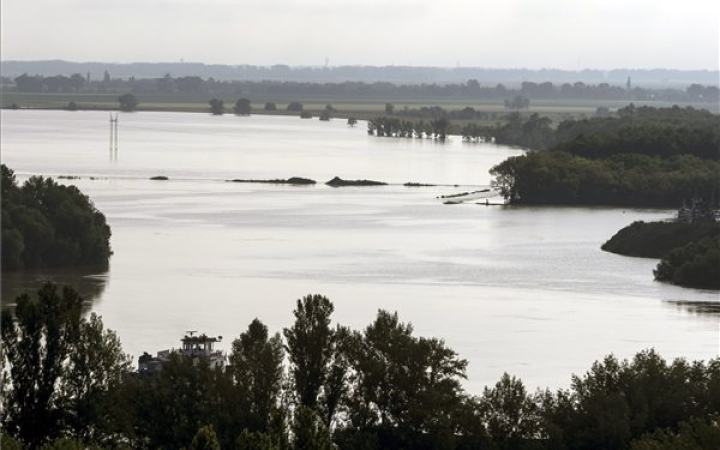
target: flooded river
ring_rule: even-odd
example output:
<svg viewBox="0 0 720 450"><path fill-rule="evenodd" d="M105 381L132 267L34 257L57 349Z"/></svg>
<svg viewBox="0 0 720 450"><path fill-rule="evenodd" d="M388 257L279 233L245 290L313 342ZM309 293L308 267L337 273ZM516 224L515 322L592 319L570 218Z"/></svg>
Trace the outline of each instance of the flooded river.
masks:
<svg viewBox="0 0 720 450"><path fill-rule="evenodd" d="M31 288L41 279L79 283L106 325L118 331L126 351L136 356L177 345L185 330L198 330L223 337L225 350L256 316L277 332L291 324L295 300L313 292L329 297L335 305L334 320L360 330L370 323L380 308L398 312L402 320L412 322L418 335L439 337L470 362L466 389L478 394L506 371L522 378L531 388L567 386L572 372L585 372L593 361L611 352L625 358L652 346L667 358L707 359L718 355L720 314L716 310L717 293L655 283L651 274L657 260L629 258L602 252L599 247L619 229L635 220L656 220L670 217L673 211L606 208L507 207L471 204L444 205L437 196L482 189L490 183L489 167L520 151L486 144L464 144L457 136L446 142L369 137L361 124L352 129L339 119L328 122L264 116L241 117L170 113L120 114L117 153L110 151L108 112L2 111L2 160L23 180L32 174L80 177L61 181L76 184L106 216L113 232L110 268L79 274L70 272L3 274L3 302L8 304L19 290ZM295 175L320 181L315 187L233 183L224 180L286 178ZM331 188L322 184L336 175L346 179L372 179L392 183L388 186ZM441 185L432 187L403 187L405 181ZM156 175L168 176L169 181L150 181Z"/></svg>

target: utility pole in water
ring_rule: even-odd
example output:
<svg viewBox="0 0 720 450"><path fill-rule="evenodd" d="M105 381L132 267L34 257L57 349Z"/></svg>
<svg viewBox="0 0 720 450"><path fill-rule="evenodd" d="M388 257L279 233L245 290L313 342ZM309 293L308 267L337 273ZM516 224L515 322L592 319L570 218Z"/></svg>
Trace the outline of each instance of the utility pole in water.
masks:
<svg viewBox="0 0 720 450"><path fill-rule="evenodd" d="M110 159L117 161L118 143L118 113L116 113L114 119L112 113L110 113Z"/></svg>

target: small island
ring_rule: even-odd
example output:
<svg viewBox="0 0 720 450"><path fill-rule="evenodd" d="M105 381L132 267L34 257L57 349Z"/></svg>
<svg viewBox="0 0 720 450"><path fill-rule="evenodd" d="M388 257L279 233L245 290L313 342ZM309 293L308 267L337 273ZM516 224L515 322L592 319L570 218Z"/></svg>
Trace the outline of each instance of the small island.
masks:
<svg viewBox="0 0 720 450"><path fill-rule="evenodd" d="M331 180L325 183L327 185L333 187L359 186L365 187L368 186L386 186L388 183L378 181L370 180L345 180L340 178L336 176Z"/></svg>
<svg viewBox="0 0 720 450"><path fill-rule="evenodd" d="M238 179L228 180L229 182L240 183L246 183L269 184L278 184L301 185L315 185L316 181L311 179L299 177L293 177L286 179L270 179L266 180L250 179Z"/></svg>
<svg viewBox="0 0 720 450"><path fill-rule="evenodd" d="M685 205L678 211L677 219L663 222L635 222L619 231L601 247L604 251L629 256L662 259L653 272L656 280L670 283L685 287L705 289L720 289L720 223L716 222L715 213L710 203L695 198L689 207Z"/></svg>

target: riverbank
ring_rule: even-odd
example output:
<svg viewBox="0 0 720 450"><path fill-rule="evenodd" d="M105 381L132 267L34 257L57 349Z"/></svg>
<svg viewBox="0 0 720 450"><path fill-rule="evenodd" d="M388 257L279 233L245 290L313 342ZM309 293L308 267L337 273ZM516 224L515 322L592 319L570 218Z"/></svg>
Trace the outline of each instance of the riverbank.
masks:
<svg viewBox="0 0 720 450"><path fill-rule="evenodd" d="M698 241L705 238L720 236L720 223L699 223L693 224L673 222L649 222L637 221L619 231L601 246L601 250L626 256L660 259L675 248L682 247L694 241Z"/></svg>

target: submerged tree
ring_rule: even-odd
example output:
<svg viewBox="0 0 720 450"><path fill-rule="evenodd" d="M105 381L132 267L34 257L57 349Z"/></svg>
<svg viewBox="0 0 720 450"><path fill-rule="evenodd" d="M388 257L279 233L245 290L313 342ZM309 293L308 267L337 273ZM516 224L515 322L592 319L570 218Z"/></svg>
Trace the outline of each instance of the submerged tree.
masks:
<svg viewBox="0 0 720 450"><path fill-rule="evenodd" d="M210 106L210 111L212 115L223 115L225 111L224 105L224 101L214 98L208 102Z"/></svg>
<svg viewBox="0 0 720 450"><path fill-rule="evenodd" d="M127 93L129 94L124 94L118 97L118 101L120 105L120 110L124 112L131 112L136 110L138 103L137 98L133 94Z"/></svg>
<svg viewBox="0 0 720 450"><path fill-rule="evenodd" d="M249 99L245 98L241 98L234 104L233 110L236 115L250 115L251 111L251 103Z"/></svg>

